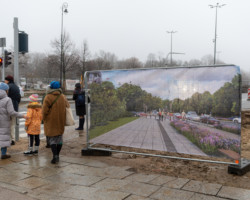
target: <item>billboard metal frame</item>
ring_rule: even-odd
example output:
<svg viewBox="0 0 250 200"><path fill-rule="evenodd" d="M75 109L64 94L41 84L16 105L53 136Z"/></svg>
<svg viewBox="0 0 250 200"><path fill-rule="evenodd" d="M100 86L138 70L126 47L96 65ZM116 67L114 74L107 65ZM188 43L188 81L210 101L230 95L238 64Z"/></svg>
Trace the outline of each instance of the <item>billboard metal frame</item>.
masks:
<svg viewBox="0 0 250 200"><path fill-rule="evenodd" d="M189 158L173 156L162 155L143 153L127 151L116 150L105 148L92 147L96 144L90 144L89 133L89 126L90 116L89 109L90 111L90 106L88 103L88 91L89 93L87 78L87 74L89 73L98 72L119 71L133 71L141 69L142 70L146 70L167 69L174 69L179 68L177 69L184 68L213 68L231 66L238 67L237 65L231 64L224 64L226 65L222 65L202 66L190 66L186 67L184 66L176 67L178 66L170 67L149 68L124 69L108 70L102 70L86 71L84 75L85 89L85 95L86 115L86 126L87 132L86 130L87 148L84 150L93 150L111 152L140 155L145 156L156 157L174 159L185 160L203 162L213 163L224 164L228 164L232 166L239 167L243 165L244 160L241 156L242 147L242 143L241 141L240 148L240 158L238 163L229 162L221 161L209 160L203 159ZM239 108L240 114L242 109L241 96L241 84L242 80L240 79L239 85L240 89L239 94ZM189 155L193 155L191 154L186 154Z"/></svg>

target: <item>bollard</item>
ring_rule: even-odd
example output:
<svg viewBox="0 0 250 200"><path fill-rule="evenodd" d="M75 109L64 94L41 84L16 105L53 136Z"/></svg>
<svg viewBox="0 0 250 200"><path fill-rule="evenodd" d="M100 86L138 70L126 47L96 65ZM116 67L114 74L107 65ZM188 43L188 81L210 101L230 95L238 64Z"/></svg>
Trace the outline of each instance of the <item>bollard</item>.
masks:
<svg viewBox="0 0 250 200"><path fill-rule="evenodd" d="M248 88L248 99L246 100L250 101L250 88Z"/></svg>

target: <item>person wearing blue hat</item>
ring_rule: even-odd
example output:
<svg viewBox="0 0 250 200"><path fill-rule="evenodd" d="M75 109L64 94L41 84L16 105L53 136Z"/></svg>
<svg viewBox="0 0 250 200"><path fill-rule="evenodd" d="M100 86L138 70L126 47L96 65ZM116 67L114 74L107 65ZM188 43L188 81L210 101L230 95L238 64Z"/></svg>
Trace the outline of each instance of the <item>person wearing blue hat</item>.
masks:
<svg viewBox="0 0 250 200"><path fill-rule="evenodd" d="M13 105L11 98L10 99L7 95L9 88L9 87L6 83L2 83L1 81L0 86L0 139L1 155L1 159L6 159L12 157L9 155L7 155L7 146L8 148L11 144L10 140L11 130L11 121L10 116L13 117L26 118L26 116L15 111Z"/></svg>
<svg viewBox="0 0 250 200"><path fill-rule="evenodd" d="M70 106L66 98L62 93L62 91L60 87L60 83L57 81L52 81L50 84L50 89L48 90L43 102L42 111L44 126L44 131L47 138L53 154L53 158L51 161L52 164L55 164L59 162L59 156L63 143L63 138L62 136L64 132L64 129L66 121L66 107Z"/></svg>

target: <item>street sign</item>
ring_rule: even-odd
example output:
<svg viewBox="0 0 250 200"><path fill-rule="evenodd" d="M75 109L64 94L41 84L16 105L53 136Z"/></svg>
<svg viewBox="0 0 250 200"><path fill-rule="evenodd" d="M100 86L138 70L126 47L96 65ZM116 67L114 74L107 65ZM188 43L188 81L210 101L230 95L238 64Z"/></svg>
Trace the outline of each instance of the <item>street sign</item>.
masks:
<svg viewBox="0 0 250 200"><path fill-rule="evenodd" d="M0 47L6 47L6 38L0 38Z"/></svg>

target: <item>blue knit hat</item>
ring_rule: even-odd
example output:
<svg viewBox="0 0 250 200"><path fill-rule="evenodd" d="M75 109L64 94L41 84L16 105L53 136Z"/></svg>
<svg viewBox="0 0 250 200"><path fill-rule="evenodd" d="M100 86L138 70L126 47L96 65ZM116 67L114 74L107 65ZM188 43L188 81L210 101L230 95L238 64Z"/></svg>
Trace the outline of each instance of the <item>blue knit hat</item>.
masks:
<svg viewBox="0 0 250 200"><path fill-rule="evenodd" d="M50 88L53 89L57 89L61 87L59 82L57 81L52 81L50 84Z"/></svg>
<svg viewBox="0 0 250 200"><path fill-rule="evenodd" d="M9 90L9 87L6 83L2 83L1 81L0 86L0 90L5 90L5 91Z"/></svg>

